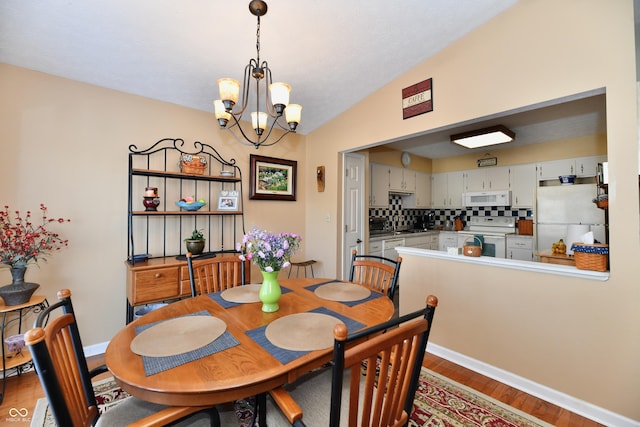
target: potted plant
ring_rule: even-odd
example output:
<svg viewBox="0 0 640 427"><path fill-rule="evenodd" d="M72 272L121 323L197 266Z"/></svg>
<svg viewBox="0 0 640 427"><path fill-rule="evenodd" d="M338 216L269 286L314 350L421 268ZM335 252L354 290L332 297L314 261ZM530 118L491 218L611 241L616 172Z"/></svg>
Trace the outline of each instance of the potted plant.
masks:
<svg viewBox="0 0 640 427"><path fill-rule="evenodd" d="M8 206L4 206L4 210L0 210L0 267L6 267L11 270L12 278L12 283L0 288L0 295L7 306L17 305L26 303L39 286L37 283L25 282L24 277L29 264L38 264L39 260L46 261L47 257L68 246L68 240L64 239L56 232L47 228L53 223L61 223L70 222L69 219L47 217L47 208L44 204L40 204L40 210L42 221L40 225L32 222L32 212L28 210L24 216L18 211L10 212Z"/></svg>
<svg viewBox="0 0 640 427"><path fill-rule="evenodd" d="M202 230L194 229L190 237L186 238L185 241L187 251L192 253L194 255L201 254L204 249L206 240L204 237Z"/></svg>

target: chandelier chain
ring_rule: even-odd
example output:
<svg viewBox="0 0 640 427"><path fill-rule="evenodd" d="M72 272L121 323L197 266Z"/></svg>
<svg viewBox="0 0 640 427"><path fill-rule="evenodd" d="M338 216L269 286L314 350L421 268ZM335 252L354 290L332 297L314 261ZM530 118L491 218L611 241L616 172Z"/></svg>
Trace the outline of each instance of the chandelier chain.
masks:
<svg viewBox="0 0 640 427"><path fill-rule="evenodd" d="M257 21L256 40L257 62L257 64L260 64L260 16L257 16Z"/></svg>

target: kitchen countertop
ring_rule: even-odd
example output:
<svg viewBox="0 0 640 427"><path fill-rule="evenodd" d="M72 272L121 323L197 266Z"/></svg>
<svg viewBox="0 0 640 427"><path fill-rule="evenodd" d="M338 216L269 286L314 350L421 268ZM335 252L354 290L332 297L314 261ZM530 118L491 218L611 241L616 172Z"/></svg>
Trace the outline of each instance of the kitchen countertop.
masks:
<svg viewBox="0 0 640 427"><path fill-rule="evenodd" d="M548 263L507 259L482 256L480 257L472 257L461 255L451 255L446 252L408 247L400 247L396 249L401 256L408 255L413 255L438 259L446 261L462 262L490 267L503 268L543 273L567 276L600 281L607 281L610 275L610 271L602 272L578 269L574 266L562 265Z"/></svg>

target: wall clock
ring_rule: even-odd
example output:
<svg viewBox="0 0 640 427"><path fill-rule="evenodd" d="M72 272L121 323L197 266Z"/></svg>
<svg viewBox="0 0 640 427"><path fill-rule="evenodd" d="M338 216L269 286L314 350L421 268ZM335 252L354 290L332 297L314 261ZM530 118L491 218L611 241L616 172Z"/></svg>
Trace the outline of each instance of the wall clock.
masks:
<svg viewBox="0 0 640 427"><path fill-rule="evenodd" d="M410 165L411 161L411 155L407 152L403 152L401 158L401 162L404 167L408 167Z"/></svg>

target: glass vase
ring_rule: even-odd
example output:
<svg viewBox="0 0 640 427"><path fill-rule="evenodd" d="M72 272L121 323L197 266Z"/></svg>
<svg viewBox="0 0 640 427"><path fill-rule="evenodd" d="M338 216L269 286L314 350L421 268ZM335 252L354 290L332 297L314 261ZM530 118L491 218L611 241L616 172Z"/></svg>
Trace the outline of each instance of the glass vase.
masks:
<svg viewBox="0 0 640 427"><path fill-rule="evenodd" d="M262 311L267 312L275 312L279 310L279 305L278 303L281 296L281 289L278 280L278 271L271 272L261 271L263 277L263 281L259 293L259 297L262 303Z"/></svg>

